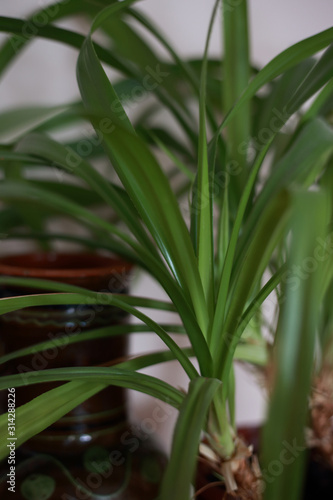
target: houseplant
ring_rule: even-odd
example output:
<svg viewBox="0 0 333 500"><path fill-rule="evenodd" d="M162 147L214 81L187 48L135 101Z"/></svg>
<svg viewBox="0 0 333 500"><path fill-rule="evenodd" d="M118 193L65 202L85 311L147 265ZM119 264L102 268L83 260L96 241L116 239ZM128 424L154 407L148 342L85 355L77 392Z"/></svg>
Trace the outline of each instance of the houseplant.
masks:
<svg viewBox="0 0 333 500"><path fill-rule="evenodd" d="M52 210L63 211L100 229L100 246L114 249L141 265L157 279L168 294L190 339L193 351L180 350L162 326L136 309L136 305L170 309L170 305L137 298L112 296L104 298L134 315L162 338L171 351L127 361L115 368L47 371L33 374L30 381L73 380L65 387L77 395L93 380L139 389L181 407L169 466L160 498L188 498L201 430L205 428L210 456L221 458L221 472L229 491L235 489L234 466L236 450L248 454L236 440L233 422L233 394L232 361L235 355L254 363L262 354L261 326L247 331L244 342L238 343L250 319L257 319L263 301L274 289L284 299L277 334L276 371L279 375L272 398L270 415L263 441L264 467L279 457L281 442L302 438L305 422L319 303L332 278L330 254L295 288L292 271L316 250L316 237L327 238L330 205L323 186L318 193L306 192L325 168L332 151L332 132L327 119L331 111L332 30L328 30L287 49L258 73L250 67L247 55L246 4L242 2L230 9L230 3L224 2L225 42L224 73L222 83L216 78L216 63L207 60L207 50L202 60L201 81L199 86L195 63L184 63L168 48L176 63L167 66L174 75L175 86L152 89L181 125L192 145L198 145L198 151L186 148L170 130L152 130L145 116L141 119L140 135L136 134L115 91L106 76L91 42L91 34L101 26L125 53L119 68L140 79L148 57L153 57L144 45L133 44L137 39L126 22L118 18L133 2L115 2L98 14L81 48L77 69L79 86L86 111L71 109L71 113L89 118L122 183L124 190L112 186L82 158L75 167L69 162L68 149L44 134L17 135L1 153L4 159L35 165L39 162L69 171L82 179L115 209L130 230L129 234L99 217L72 199L35 183L14 180L2 183L0 193L3 200L26 202L32 200ZM153 141L185 172L191 182L191 226L189 232L169 183L147 145ZM49 424L51 411L68 411L72 403L61 387L51 394L47 393L18 411L18 419L38 411L41 416L34 429L20 428L20 443ZM192 381L187 395L156 379L136 373L136 369L176 357ZM88 291L66 288L59 285L56 290L71 294L7 299L1 302L2 312L32 304L95 301L97 296ZM266 498L298 498L302 459L291 464L273 481L266 484ZM207 73L211 83L220 82L224 89L223 121L220 126L210 101L216 94L206 95ZM187 93L183 86L188 81L195 95L199 95L199 132L195 133L183 100ZM305 102L320 90L319 94L291 132L279 133L288 118L296 113ZM271 175L265 179L258 196L258 171L269 152ZM2 19L2 29L19 32L23 25ZM19 378L6 377L2 380L3 388L21 384ZM72 40L68 34L52 29L48 36ZM264 129L267 137L256 149L254 139ZM267 83L270 92L262 98L254 95ZM250 129L251 111L248 105L252 97L256 117ZM147 22L134 12L135 19L159 36ZM263 287L261 278L268 267L271 277ZM316 62L308 58L322 49L327 49ZM284 119L272 122L278 109L284 110ZM194 157L198 168L192 172L186 163ZM193 354L198 358L199 371L188 358ZM98 48L99 55L109 62L115 60ZM300 388L298 400L293 395L295 380ZM128 47L122 43L130 35L132 44ZM291 243L286 244L287 231L291 231ZM292 421L297 407L297 425ZM250 71L256 76L248 84ZM260 488L260 481L255 481L255 490ZM206 132L206 114L210 127ZM238 32L236 40L231 25ZM175 150L181 153L175 160Z"/></svg>

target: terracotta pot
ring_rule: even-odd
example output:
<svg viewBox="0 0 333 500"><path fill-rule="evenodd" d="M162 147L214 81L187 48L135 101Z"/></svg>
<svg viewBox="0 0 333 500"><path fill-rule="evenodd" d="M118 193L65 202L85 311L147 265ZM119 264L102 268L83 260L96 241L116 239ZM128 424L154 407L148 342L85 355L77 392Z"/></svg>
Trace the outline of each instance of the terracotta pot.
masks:
<svg viewBox="0 0 333 500"><path fill-rule="evenodd" d="M21 464L17 476L17 499L37 500L79 498L93 499L95 494L108 494L119 490L119 499L151 499L157 495L159 478L166 459L148 439L140 440L133 435L126 411L126 395L123 389L110 386L73 410L51 426L24 444L18 452ZM7 363L4 367L4 374L21 373L23 378L28 371L64 367L87 366L109 364L127 354L127 336L109 337L60 346L57 340L92 329L121 324L127 320L127 315L115 307L103 304L103 293L127 293L131 275L132 265L122 260L94 254L70 254L42 253L5 257L0 260L0 276L42 278L84 287L101 293L101 303L93 305L76 305L32 307L6 314L0 318L1 338L4 352L8 353L45 340L54 340L54 347ZM21 405L58 384L36 384L16 389L16 406ZM36 289L3 285L0 290L2 297L44 292ZM0 484L0 498L7 498L4 479Z"/></svg>

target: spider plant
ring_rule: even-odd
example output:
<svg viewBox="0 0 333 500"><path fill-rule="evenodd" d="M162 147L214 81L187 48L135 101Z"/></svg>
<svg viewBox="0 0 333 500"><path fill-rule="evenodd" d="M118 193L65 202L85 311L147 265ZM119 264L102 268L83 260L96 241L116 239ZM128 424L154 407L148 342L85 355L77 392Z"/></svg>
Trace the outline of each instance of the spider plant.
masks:
<svg viewBox="0 0 333 500"><path fill-rule="evenodd" d="M77 78L82 101L58 107L36 107L2 113L7 125L0 130L1 164L5 177L0 186L0 197L6 205L1 214L1 231L8 237L70 240L120 253L150 273L165 290L170 300L165 302L147 298L103 294L103 303L116 305L139 319L139 324L90 332L83 337L133 333L144 330L156 333L169 349L131 359L109 368L86 367L49 370L2 377L0 389L48 381L68 381L17 409L17 443L21 444L109 383L137 390L168 402L179 410L169 465L163 483L160 498L188 499L195 470L200 439L203 431L210 451L218 463L228 491L238 488L233 472L241 451L235 423L233 361L239 359L263 366L269 359L263 332L262 305L273 293L278 297L279 313L274 351L274 386L263 441L262 470L279 457L283 442L302 442L307 418L307 403L321 303L332 277L331 254L295 286L293 271L315 252L317 238L327 239L331 208L329 192L317 182L329 163L333 148L333 136L330 121L332 108L333 28L292 45L259 70L251 65L249 58L247 2L243 0L232 6L227 0L215 2L202 59L184 61L160 32L134 5L135 1L93 2L86 0L55 4L58 13L51 20L75 13L85 13L91 20L90 32L85 36L49 24L36 28L34 35L78 47ZM101 296L88 290L36 280L24 280L31 285L60 292L0 300L1 314L31 305L97 303ZM303 454L271 482L266 482L265 499L299 498L304 460ZM140 373L139 369L176 358L190 379L186 394L160 379ZM53 130L84 120L93 126L90 144L96 145L85 158L78 154L81 138L71 144L54 139ZM0 52L0 71L4 69L28 40L21 37L25 21L1 17L0 29L14 34ZM83 223L95 238L46 232L45 223L60 213ZM223 8L224 55L220 62L207 57L211 31L218 7ZM125 110L124 88L131 97L148 88L154 99L132 124ZM179 194L158 160L156 152L173 163L183 191L189 193L189 222L180 209ZM55 168L80 180L80 184L29 179L26 172ZM138 307L177 311L183 326L158 324ZM162 61L135 28L143 28L169 52L170 62ZM98 154L108 158L119 181L101 174L93 163ZM90 207L100 202L112 208L116 218L102 218ZM0 363L46 347L48 342L1 357ZM163 110L168 112L172 125L154 126L151 119ZM186 333L192 348L180 349L171 333ZM114 84L110 81L102 64L110 65L124 76ZM92 41L95 31L104 33L103 46ZM6 414L0 420L1 435L6 436ZM18 283L23 281L2 277L0 282ZM73 335L67 342L78 342L84 338ZM254 485L260 498L261 480ZM6 453L5 445L0 445L2 458Z"/></svg>

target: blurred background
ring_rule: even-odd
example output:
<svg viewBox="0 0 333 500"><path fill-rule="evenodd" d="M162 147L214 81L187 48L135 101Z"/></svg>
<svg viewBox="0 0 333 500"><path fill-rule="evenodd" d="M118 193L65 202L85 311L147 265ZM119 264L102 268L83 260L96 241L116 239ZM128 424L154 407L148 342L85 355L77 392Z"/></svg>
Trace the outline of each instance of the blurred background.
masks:
<svg viewBox="0 0 333 500"><path fill-rule="evenodd" d="M41 104L54 105L69 102L79 97L75 74L77 51L56 43L43 40L34 40L8 70L0 83L0 111L24 104ZM251 50L253 64L260 67L288 46L331 26L333 19L333 0L281 0L277 2L261 0L249 0L250 18ZM213 0L143 0L138 3L138 7L151 17L183 56L198 56L202 55ZM155 419L156 410L161 404L141 395L131 394L131 407L137 423L143 430L152 434L168 449L176 414L165 407L165 412L159 412L160 418ZM260 387L260 380L239 365L236 369L237 379L237 418L240 423L259 423L264 413L265 399ZM32 12L53 3L46 0L0 0L0 15L23 18ZM133 276L132 293L157 298L164 298L163 292L150 278L141 273ZM168 363L149 370L148 373L158 374L177 386L186 388L187 379L175 363ZM161 344L151 335L141 335L131 342L131 352L138 353L160 348ZM217 57L221 52L222 44L220 30L221 10L216 21L211 44L210 54ZM63 27L69 27L83 33L87 33L87 22L83 19L75 19L58 24ZM11 252L21 252L25 248L1 242L0 254ZM176 321L167 313L157 315L152 312L154 319L169 321ZM0 41L4 40L5 36L1 34Z"/></svg>

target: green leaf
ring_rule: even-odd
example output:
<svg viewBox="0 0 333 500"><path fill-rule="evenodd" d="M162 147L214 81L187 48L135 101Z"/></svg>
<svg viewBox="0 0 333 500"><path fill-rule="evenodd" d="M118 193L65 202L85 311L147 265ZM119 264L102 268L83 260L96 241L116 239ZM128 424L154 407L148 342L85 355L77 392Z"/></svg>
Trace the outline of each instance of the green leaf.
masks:
<svg viewBox="0 0 333 500"><path fill-rule="evenodd" d="M326 114L331 112L332 108L333 94L333 80L332 78L316 97L302 117L302 121L303 123L316 117L317 116L321 115L325 116Z"/></svg>
<svg viewBox="0 0 333 500"><path fill-rule="evenodd" d="M74 184L67 183L62 180L61 182L49 180L29 179L29 183L34 186L36 186L40 189L45 189L48 191L55 192L83 206L97 206L103 203L100 196L90 189L86 187L81 186Z"/></svg>
<svg viewBox="0 0 333 500"><path fill-rule="evenodd" d="M253 132L258 140L260 141L260 131L265 128L272 130L275 130L276 126L276 122L279 122L279 115L286 116L282 119L285 121L288 119L289 113L284 113L290 100L290 96L294 94L315 63L315 59L310 57L297 64L285 72L270 84L270 91L262 99L260 107L260 112L254 117L255 125ZM250 139L250 138L249 136L247 143Z"/></svg>
<svg viewBox="0 0 333 500"><path fill-rule="evenodd" d="M199 96L200 90L199 80L189 64L180 57L176 51L168 41L159 28L154 25L143 13L136 10L129 8L128 13L137 21L151 34L156 38L166 50L174 61L176 70L180 72L182 76L191 86L197 95Z"/></svg>
<svg viewBox="0 0 333 500"><path fill-rule="evenodd" d="M41 212L38 208L31 205L27 206L24 202L19 201L15 203L15 208L19 214L24 225L33 231L38 231L42 232L44 230L45 218L45 214ZM23 185L28 183L23 176L23 169L20 163L12 161L7 163L4 169L5 178L10 182L15 181L22 183ZM40 248L47 252L48 246L46 240L40 242Z"/></svg>
<svg viewBox="0 0 333 500"><path fill-rule="evenodd" d="M223 63L223 71L224 75L223 84L223 98L225 110L230 110L249 83L250 74L247 0L241 0L231 7L229 0L223 0L222 4L223 12L224 58ZM248 101L246 106L244 105L241 112L236 113L233 118L228 124L227 133L228 154L231 161L237 163L242 171L240 175L231 180L238 185L237 191L242 189L246 177L247 157L243 152L239 146L250 138L250 106Z"/></svg>
<svg viewBox="0 0 333 500"><path fill-rule="evenodd" d="M5 183L0 183L0 198L11 201L20 200L24 200L28 202L48 207L79 219L93 228L100 228L106 231L105 236L105 244L100 238L101 244L101 248L110 248L125 256L129 256L130 260L137 261L155 277L157 278L172 299L173 303L177 305L177 309L185 326L197 355L202 372L207 376L212 367L210 354L201 330L193 314L193 311L188 302L183 291L179 286L172 278L165 267L156 262L147 251L115 226L101 219L77 204L55 193L46 191L33 186L27 185L23 186L19 183ZM114 243L108 233L120 237L119 241ZM82 239L76 239L76 241L83 243ZM131 252L131 247L135 253Z"/></svg>
<svg viewBox="0 0 333 500"><path fill-rule="evenodd" d="M192 129L192 125L193 119L189 119L187 114L183 111L189 109L175 103L173 99L160 89L161 84L165 85L164 79L169 75L168 72L162 71L159 74L161 62L158 66L156 80L157 84L152 90L164 107L170 111L193 143L196 143L196 136ZM107 21L119 11L123 10L125 7L136 0L126 0L107 7L101 12L95 18L91 28L90 35L91 35ZM128 128L130 124L116 96L113 96L112 105L114 118L119 115L117 118L125 122ZM132 75L140 82L145 81L147 73L149 76L153 70L146 71L144 75L132 68ZM95 79L103 80L107 80L102 68L95 66L96 74ZM94 62L87 51L82 50L80 56L84 54L83 58L91 67ZM95 112L103 111L104 114L108 108L98 110L97 104L99 105L98 101L102 102L105 97L96 96L95 103ZM90 36L88 36L85 43L90 46L90 50L93 49ZM170 92L174 94L173 87L168 86ZM108 91L110 97L113 89L111 87ZM122 45L127 44L123 40ZM93 56L94 49L91 53ZM178 95L177 100L179 101Z"/></svg>
<svg viewBox="0 0 333 500"><path fill-rule="evenodd" d="M115 226L101 219L77 204L57 194L31 186L23 186L18 183L0 183L0 198L13 201L20 199L44 205L63 212L80 220L95 228L100 228L106 231L106 242L109 233L116 235L125 243L122 247L118 245L118 251L124 255L128 254L127 243L134 250L137 256L129 254L130 258L135 261L139 257L140 263L156 277L176 304L197 355L203 373L208 374L211 367L210 354L202 333L182 290L177 283L173 281L166 268L155 261L150 253ZM63 151L57 147L53 152L53 144L46 138L41 142L39 135L35 142L31 139L30 146L35 149L41 148L39 152L59 162L66 164L63 157ZM182 230L186 230L181 238L186 240L188 234L185 224L182 220L178 206L167 180L162 172L160 172L167 190L167 196L172 197L171 202L175 207L181 222L180 235ZM160 200L153 187L153 180L149 180L150 186L145 185L144 179L140 179L140 172L135 172L148 195L159 200L159 209L161 213L165 213L162 199ZM93 177L89 179L90 170L86 171L83 163L81 175L90 183L99 183L98 189L105 193L105 196L110 196L110 191L108 187ZM178 238L177 245L183 261L183 250L182 240ZM137 163L137 158L128 166L135 170ZM172 235L170 242L167 240L168 245L172 244L176 235ZM27 140L23 142L22 148L28 148ZM172 219L172 215L170 214L170 224L177 224ZM148 165L149 161L142 164L141 169ZM116 130L112 133L112 137L116 135ZM198 298L198 305L203 306ZM160 228L157 222L157 230ZM189 261L185 265L189 267ZM167 199L166 203L170 205Z"/></svg>
<svg viewBox="0 0 333 500"><path fill-rule="evenodd" d="M230 291L230 283L237 244L244 216L248 202L261 166L271 143L270 141L258 156L256 162L252 168L247 182L239 202L238 208L226 254L219 283L216 308L211 331L211 348L213 352L217 351L220 343L220 332L225 318L227 303Z"/></svg>
<svg viewBox="0 0 333 500"><path fill-rule="evenodd" d="M175 428L170 460L164 475L161 491L159 498L161 500L188 500L191 498L190 493L190 489L197 463L198 450L201 432L204 428L208 410L214 396L217 390L220 386L220 382L215 379L209 379L199 378L194 380L190 383L189 390L179 410L179 415Z"/></svg>
<svg viewBox="0 0 333 500"><path fill-rule="evenodd" d="M1 378L0 383L0 391L12 387L23 387L28 384L38 384L46 382L62 382L70 380L93 381L97 388L96 393L101 389L100 384L103 384L103 388L109 385L113 385L141 392L162 400L165 399L171 404L177 408L184 398L182 392L163 381L157 378L127 369L123 369L116 367L90 367L84 366L80 367L56 368L48 370L37 370L16 375L7 375ZM131 361L126 361L126 365L130 367ZM137 363L134 358L133 363Z"/></svg>
<svg viewBox="0 0 333 500"><path fill-rule="evenodd" d="M4 238L8 236L8 231L17 226L21 224L22 224L22 219L15 209L16 208L5 208L0 211L0 238Z"/></svg>
<svg viewBox="0 0 333 500"><path fill-rule="evenodd" d="M322 118L318 118L305 124L291 147L281 159L277 162L272 171L258 197L243 229L243 233L237 250L236 265L238 265L239 256L245 252L254 229L262 213L266 210L266 206L279 190L289 186L302 186L306 187L311 185L322 169L333 150L333 130Z"/></svg>
<svg viewBox="0 0 333 500"><path fill-rule="evenodd" d="M29 132L50 120L60 115L69 109L72 105L63 105L59 106L48 107L44 106L21 108L0 113L0 144L12 144L28 132Z"/></svg>
<svg viewBox="0 0 333 500"><path fill-rule="evenodd" d="M181 161L179 157L175 156L171 150L153 133L152 132L151 136L154 141L161 151L165 153L173 163L180 171L186 175L191 182L193 182L195 177L194 173L188 168L186 164Z"/></svg>
<svg viewBox="0 0 333 500"><path fill-rule="evenodd" d="M105 388L105 384L89 382L75 381L44 393L28 403L17 408L15 414L16 428L15 435L16 439L15 444L18 447L34 435L43 430L81 403L101 390ZM5 413L0 416L0 460L5 458L9 454L8 441L8 414Z"/></svg>
<svg viewBox="0 0 333 500"><path fill-rule="evenodd" d="M305 59L324 49L333 42L333 28L328 29L306 39L293 45L278 55L265 66L253 79L247 87L223 121L216 134L219 135L224 127L228 124L247 101L253 97L260 88L300 62Z"/></svg>
<svg viewBox="0 0 333 500"><path fill-rule="evenodd" d="M269 410L268 420L264 430L262 456L263 471L267 474L267 467L282 456L286 456L286 450L294 449L293 460L271 481L266 481L265 499L278 500L285 498L296 500L300 498L305 461L305 428L308 418L308 402L313 366L319 309L321 304L324 267L322 262L315 259L318 236L326 238L329 209L329 200L321 193L301 193L295 197L292 225L292 237L288 269L289 273L285 283L285 294L277 332L277 342L274 360L275 383ZM295 275L294 268L301 268L308 259L313 259L315 266L303 279Z"/></svg>
<svg viewBox="0 0 333 500"><path fill-rule="evenodd" d="M103 24L103 30L111 39L114 46L114 50L126 60L131 62L136 66L138 73L138 80L137 84L141 87L142 91L147 93L154 92L160 95L162 89L167 93L172 100L183 110L184 114L191 115L191 111L184 101L173 81L170 77L169 64L159 59L152 48L138 32L119 15L112 16L112 19L108 13L108 18ZM157 75L158 79L154 79L153 75ZM158 75L165 75L163 78Z"/></svg>
<svg viewBox="0 0 333 500"><path fill-rule="evenodd" d="M0 364L6 363L7 361L45 350L56 347L61 348L71 344L83 342L89 340L105 338L114 336L125 335L135 333L148 333L154 331L143 324L125 324L123 325L115 325L96 329L78 333L72 334L68 336L61 337L31 345L27 347L9 353L0 357ZM159 325L166 331L169 332L181 334L185 333L184 329L182 325L176 325L163 324ZM164 351L171 356L173 355L170 351Z"/></svg>
<svg viewBox="0 0 333 500"><path fill-rule="evenodd" d="M77 69L78 84L84 105L89 111L102 118L98 121L94 121L94 127L98 134L103 133L102 126L104 120L108 119L108 128L111 132L117 124L122 123L122 126L130 130L134 130L119 98L104 71L97 57L90 37L87 37L84 42L78 58ZM98 93L95 89L99 89ZM103 92L99 91L103 88Z"/></svg>
<svg viewBox="0 0 333 500"><path fill-rule="evenodd" d="M105 302L109 305L118 297L128 304L140 307L162 310L171 312L175 312L175 308L174 304L170 302L143 297L120 294L119 295L107 292L97 292L77 286L52 280L24 277L0 276L0 284L3 284L16 287L33 288L50 291L67 293L80 294L83 296L89 297L94 300L94 304ZM11 300L13 300L13 306L15 306L15 298L8 298L9 302L6 307L11 307ZM34 295L28 297L26 301L33 300ZM80 295L74 296L75 300L80 299ZM36 300L42 300L41 296ZM23 297L16 297L20 300ZM22 304L25 304L24 299ZM22 307L28 307L23 305Z"/></svg>
<svg viewBox="0 0 333 500"><path fill-rule="evenodd" d="M107 150L120 179L160 249L171 270L182 287L185 295L192 302L201 328L205 331L208 324L208 319L204 304L203 290L190 238L184 221L167 179L152 154L143 142L131 132L132 128L122 108L118 107L119 99L114 96L114 92L94 51L89 36L80 53L77 70L80 88L84 102L88 109L96 110L98 115L106 105L108 116L112 116L115 126L112 132L108 134L103 134ZM117 112L112 114L113 103L117 103ZM94 119L94 126L98 128L98 122Z"/></svg>
<svg viewBox="0 0 333 500"><path fill-rule="evenodd" d="M197 263L187 228L174 195L168 181L160 167L144 143L137 137L128 132L117 127L111 135L105 137L109 153L113 159L113 163L126 190L131 197L148 229L152 235L170 268L186 295L192 303L200 327L205 333L208 323L208 319L204 296Z"/></svg>
<svg viewBox="0 0 333 500"><path fill-rule="evenodd" d="M132 262L137 262L159 280L177 307L186 328L193 340L193 345L197 346L198 357L201 366L206 374L207 368L211 366L209 352L199 328L195 322L191 311L177 283L175 283L166 268L159 260L153 259L152 253L133 242L136 254L120 241L106 233L105 238L99 237L100 248L107 248L129 258ZM84 214L77 204L72 204L69 200L54 193L47 194L46 190L35 189L31 186L27 186L27 191L22 190L22 186L18 185L10 187L6 184L1 191L3 199L9 199L14 201L19 198L45 204L50 207L64 211L69 215L73 213L74 217ZM68 154L71 158L71 151L56 143L44 136L33 134L19 143L19 148L46 157L50 162L58 164L70 171L73 165L68 160ZM130 205L123 190L110 185L88 164L80 159L78 174L90 185L94 187L108 203L116 203L119 199L118 210L124 207L124 211L131 217ZM85 216L90 219L92 227L106 227L105 222L95 218L90 212L84 211ZM108 229L115 230L115 236L121 235L114 225L107 224ZM71 239L80 243L86 243L83 239L71 237ZM53 235L62 239L69 239L69 236ZM135 230L139 237L139 225ZM127 235L122 233L128 243ZM25 235L17 235L21 238ZM42 235L42 239L48 236ZM135 225L135 220L131 222ZM125 217L124 212L121 213Z"/></svg>
<svg viewBox="0 0 333 500"><path fill-rule="evenodd" d="M267 367L270 360L269 351L266 344L262 343L240 342L237 346L235 351L234 358L236 360L258 366Z"/></svg>
<svg viewBox="0 0 333 500"><path fill-rule="evenodd" d="M44 25L48 25L60 19L71 15L83 13L85 14L95 12L101 8L93 2L82 0L68 0L65 2L61 1L36 11L25 21L25 29L17 35L11 37L0 47L0 75L5 70L29 43L32 40L37 28L35 19L43 19Z"/></svg>
<svg viewBox="0 0 333 500"><path fill-rule="evenodd" d="M195 95L200 96L200 88L199 79L189 62L183 60L162 33L161 29L157 27L142 13L129 7L127 14L129 14L137 21L148 31L149 35L153 35L156 39L169 54L174 62L174 66L169 64L169 70L174 76L180 76L182 84L185 80L193 88ZM207 99L207 115L213 130L216 128L216 122L214 116L214 108L209 95ZM185 92L187 98L187 86Z"/></svg>
<svg viewBox="0 0 333 500"><path fill-rule="evenodd" d="M295 98L293 94L287 106L287 109L291 115L304 103L309 99L331 79L333 78L333 44L331 44L313 67L295 92Z"/></svg>
<svg viewBox="0 0 333 500"><path fill-rule="evenodd" d="M38 37L63 43L79 50L86 37L78 33L51 25L47 25L45 26L38 26L35 32L30 39L31 40ZM18 35L16 42L19 48L22 43L25 43L26 38L21 34L25 32L26 22L25 20L0 16L0 31ZM132 76L128 68L118 59L116 55L105 49L98 44L94 44L97 53L101 59L112 67L124 73L125 75Z"/></svg>
<svg viewBox="0 0 333 500"><path fill-rule="evenodd" d="M106 386L111 385L139 391L162 400L165 399L171 404L177 408L184 398L182 392L163 381L157 378L127 369L122 369L118 367L69 367L44 370L38 370L27 372L22 374L3 376L0 381L0 391L12 387L21 387L32 384L37 384L47 382L74 381L78 380L83 381L94 381L97 392ZM126 361L126 365L130 367L131 361ZM75 403L71 408L76 407ZM85 401L87 397L83 395ZM132 362L136 363L135 358ZM103 383L103 387L99 386Z"/></svg>
<svg viewBox="0 0 333 500"><path fill-rule="evenodd" d="M147 375L133 372L129 370L112 368L77 368L71 369L61 369L29 372L24 374L24 379L19 375L3 377L0 384L1 389L23 386L27 383L37 383L49 380L54 381L78 379L46 392L16 409L16 447L20 445L33 436L46 428L77 406L110 384L121 387L130 388L158 398L176 407L180 405L183 399L182 393L164 382ZM5 436L8 436L8 415L6 413L0 416L0 459L4 458L10 453Z"/></svg>
<svg viewBox="0 0 333 500"><path fill-rule="evenodd" d="M156 351L152 353L144 355L140 355L133 358L127 361L122 362L117 365L119 368L123 369L140 370L154 365L171 361L176 360L175 355L171 351L167 350L161 351ZM183 348L183 353L188 356L193 356L193 352L192 348Z"/></svg>
<svg viewBox="0 0 333 500"><path fill-rule="evenodd" d="M242 315L245 306L255 288L259 285L263 274L271 258L272 254L285 232L290 210L290 196L288 192L281 192L271 202L262 216L256 228L243 259L240 263L237 269L237 277L229 297L230 304L220 334L220 346L217 351L216 362L216 372L222 380L226 380L230 370L235 349L239 340L238 333L240 333L238 328Z"/></svg>
<svg viewBox="0 0 333 500"><path fill-rule="evenodd" d="M203 60L201 77L199 111L199 128L198 161L197 178L193 188L199 192L194 197L195 205L192 205L193 216L196 220L195 225L197 229L197 241L196 245L197 251L199 271L207 303L213 310L214 292L214 280L213 276L214 270L213 217L212 197L211 195L208 159L206 122L206 92L207 70L207 61L209 44L219 1L215 2L208 30Z"/></svg>
<svg viewBox="0 0 333 500"><path fill-rule="evenodd" d="M77 176L83 179L88 185L92 189L99 194L102 200L112 207L121 218L128 226L132 233L151 253L157 260L158 258L156 250L152 244L142 226L135 208L126 193L121 189L117 188L105 179L103 176L78 154L70 148L63 145L41 134L30 134L19 142L16 149L19 153L23 152L47 160L50 164L59 166L69 173ZM98 140L101 142L103 132L97 130L99 136ZM109 129L110 125L105 123L105 127Z"/></svg>
<svg viewBox="0 0 333 500"><path fill-rule="evenodd" d="M161 326L154 321L148 316L136 309L133 305L142 306L154 306L155 301L151 299L141 299L137 297L94 292L70 285L43 280L26 279L25 283L31 283L38 284L39 288L44 287L49 290L80 290L80 293L63 293L20 296L0 299L0 315L23 308L38 305L60 305L69 304L73 305L80 304L93 305L100 304L117 307L136 317L154 331L174 354L188 375L190 379L194 378L199 375L193 365L174 341ZM0 283L21 283L23 279L0 277ZM171 306L166 304L164 305L168 308Z"/></svg>
<svg viewBox="0 0 333 500"><path fill-rule="evenodd" d="M0 197L4 200L23 200L31 203L43 205L82 221L86 224L95 228L97 227L107 232L113 233L126 243L138 249L137 243L117 227L105 221L86 209L62 196L44 189L40 189L27 183L4 181L0 183Z"/></svg>
<svg viewBox="0 0 333 500"><path fill-rule="evenodd" d="M283 279L287 268L283 265L267 282L258 293L246 309L242 315L237 331L236 336L240 338L243 332L248 324L254 316L256 312L260 309L264 302L267 297L276 289Z"/></svg>
<svg viewBox="0 0 333 500"><path fill-rule="evenodd" d="M26 166L30 166L32 165L33 167L45 165L43 161L33 157L29 155L22 154L18 154L17 152L11 150L5 149L3 149L0 145L0 168L4 168L7 163L6 159L7 160L14 160L18 162L20 162Z"/></svg>
<svg viewBox="0 0 333 500"><path fill-rule="evenodd" d="M154 144L155 140L159 141L165 145L171 150L178 153L184 157L187 162L194 165L195 162L193 154L189 149L187 145L177 136L173 130L168 130L167 128L157 127L153 127L149 125L149 130L142 125L140 125L141 121L139 120L139 125L136 126L136 131L141 138L145 139L149 143ZM149 117L151 117L151 113L149 113Z"/></svg>

